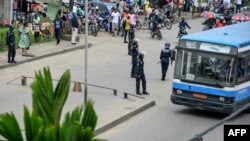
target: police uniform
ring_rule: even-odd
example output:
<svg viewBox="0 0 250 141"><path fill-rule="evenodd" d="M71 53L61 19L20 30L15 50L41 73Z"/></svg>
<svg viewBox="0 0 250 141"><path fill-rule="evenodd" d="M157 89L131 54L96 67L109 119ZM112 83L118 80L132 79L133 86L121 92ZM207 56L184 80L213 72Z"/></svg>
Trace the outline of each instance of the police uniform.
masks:
<svg viewBox="0 0 250 141"><path fill-rule="evenodd" d="M9 31L7 31L6 40L8 47L8 63L16 63L14 58L15 58L16 51L15 48L15 35L13 31L13 27L11 25L9 28Z"/></svg>
<svg viewBox="0 0 250 141"><path fill-rule="evenodd" d="M161 62L162 74L162 80L165 80L167 70L168 70L169 63L169 59L171 59L171 53L170 48L169 50L170 45L169 43L165 43L165 48L161 50L160 58ZM171 61L172 63L172 60Z"/></svg>
<svg viewBox="0 0 250 141"><path fill-rule="evenodd" d="M131 43L131 51L132 61L130 62L132 62L131 77L134 77L135 69L137 61L138 51L138 40L134 40L133 43L132 45Z"/></svg>
<svg viewBox="0 0 250 141"><path fill-rule="evenodd" d="M135 72L136 82L136 94L137 94L141 95L140 90L140 81L142 81L142 86L143 90L142 94L148 94L146 95L150 94L146 91L146 80L144 72L144 60L143 62L144 55L143 53L139 53L138 59L137 60Z"/></svg>

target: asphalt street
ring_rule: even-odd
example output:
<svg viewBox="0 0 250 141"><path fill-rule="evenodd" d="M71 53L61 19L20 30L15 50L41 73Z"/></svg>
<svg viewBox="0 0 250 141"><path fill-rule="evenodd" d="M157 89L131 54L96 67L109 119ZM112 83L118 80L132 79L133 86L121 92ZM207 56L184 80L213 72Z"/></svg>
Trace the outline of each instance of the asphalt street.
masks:
<svg viewBox="0 0 250 141"><path fill-rule="evenodd" d="M145 72L147 83L147 91L151 94L145 98L156 100L156 106L101 134L97 137L107 139L111 141L183 141L192 137L197 133L208 127L226 116L226 115L213 112L201 111L185 107L172 104L170 100L172 80L174 66L170 67L167 73L167 77L166 81L161 81L161 67L157 63L159 60L160 52L163 47L165 42L170 42L173 49L177 44L177 35L178 29L176 24L171 30L162 29L163 33L163 39L161 40L151 38L149 31L145 30L136 31L136 38L140 38L139 49L146 51L145 60ZM89 83L105 86L118 89L118 96L114 97L112 91L89 87L89 97L95 100L95 107L99 116L99 122L103 122L116 115L120 110L128 105L137 101L136 97L128 100L124 100L121 95L124 91L132 93L135 93L135 79L130 78L131 63L131 57L127 55L127 44L123 43L123 38L119 37L113 37L105 32L100 32L97 37L89 36L89 41L94 45L89 49L88 76ZM0 82L0 113L12 111L18 116L18 120L22 121L23 103L31 107L31 91L29 87L24 87L20 85L20 80L12 82L10 86L5 83L22 75L29 76L34 76L34 72L39 70L46 66L50 67L53 78L58 78L65 70L70 69L73 81L84 81L84 50L80 49L70 52L39 60L13 67L0 70L1 77ZM70 96L63 113L70 110L75 106L83 103L83 93L78 93L70 92ZM221 126L203 137L205 141L223 141L223 126ZM227 123L230 124L245 124L249 123L250 114L244 113L234 120ZM201 24L203 19L196 19L188 21L192 28L189 33L200 31L202 28ZM30 84L32 80L27 81Z"/></svg>

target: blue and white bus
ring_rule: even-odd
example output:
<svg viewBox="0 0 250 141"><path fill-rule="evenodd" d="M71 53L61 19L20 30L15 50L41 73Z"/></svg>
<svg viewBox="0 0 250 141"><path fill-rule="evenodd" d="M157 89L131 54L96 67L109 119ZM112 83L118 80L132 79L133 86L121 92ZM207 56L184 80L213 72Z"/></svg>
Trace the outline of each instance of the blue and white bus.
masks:
<svg viewBox="0 0 250 141"><path fill-rule="evenodd" d="M175 104L182 105L204 110L208 110L227 113L231 113L250 102L250 22L246 22L202 32L200 32L188 35L182 37L177 47L176 46L177 51L173 83L173 87L171 97L171 101Z"/></svg>

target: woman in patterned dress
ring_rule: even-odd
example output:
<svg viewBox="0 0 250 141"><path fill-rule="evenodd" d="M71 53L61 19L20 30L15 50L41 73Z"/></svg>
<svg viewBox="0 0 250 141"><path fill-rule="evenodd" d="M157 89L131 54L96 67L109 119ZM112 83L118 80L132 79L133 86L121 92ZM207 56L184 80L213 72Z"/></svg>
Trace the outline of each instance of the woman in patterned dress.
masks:
<svg viewBox="0 0 250 141"><path fill-rule="evenodd" d="M29 33L27 26L27 25L26 21L21 28L19 30L19 34L20 38L19 43L19 47L22 48L22 52L23 54L27 54L27 53L26 51L30 44Z"/></svg>

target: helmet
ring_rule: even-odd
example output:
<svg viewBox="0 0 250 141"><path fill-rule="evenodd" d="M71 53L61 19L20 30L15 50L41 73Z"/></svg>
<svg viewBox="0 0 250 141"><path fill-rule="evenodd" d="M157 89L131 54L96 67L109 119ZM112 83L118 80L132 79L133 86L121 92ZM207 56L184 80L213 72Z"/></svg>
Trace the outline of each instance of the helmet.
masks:
<svg viewBox="0 0 250 141"><path fill-rule="evenodd" d="M140 51L139 54L139 56L143 56L147 53L144 51Z"/></svg>
<svg viewBox="0 0 250 141"><path fill-rule="evenodd" d="M139 39L134 39L133 42L135 43L139 43Z"/></svg>
<svg viewBox="0 0 250 141"><path fill-rule="evenodd" d="M169 49L170 45L170 43L165 43L165 48L168 49Z"/></svg>
<svg viewBox="0 0 250 141"><path fill-rule="evenodd" d="M220 20L224 20L224 17L222 16L219 17Z"/></svg>
<svg viewBox="0 0 250 141"><path fill-rule="evenodd" d="M97 6L94 8L98 10L100 8Z"/></svg>
<svg viewBox="0 0 250 141"><path fill-rule="evenodd" d="M14 29L13 25L9 25L9 29L12 30Z"/></svg>

